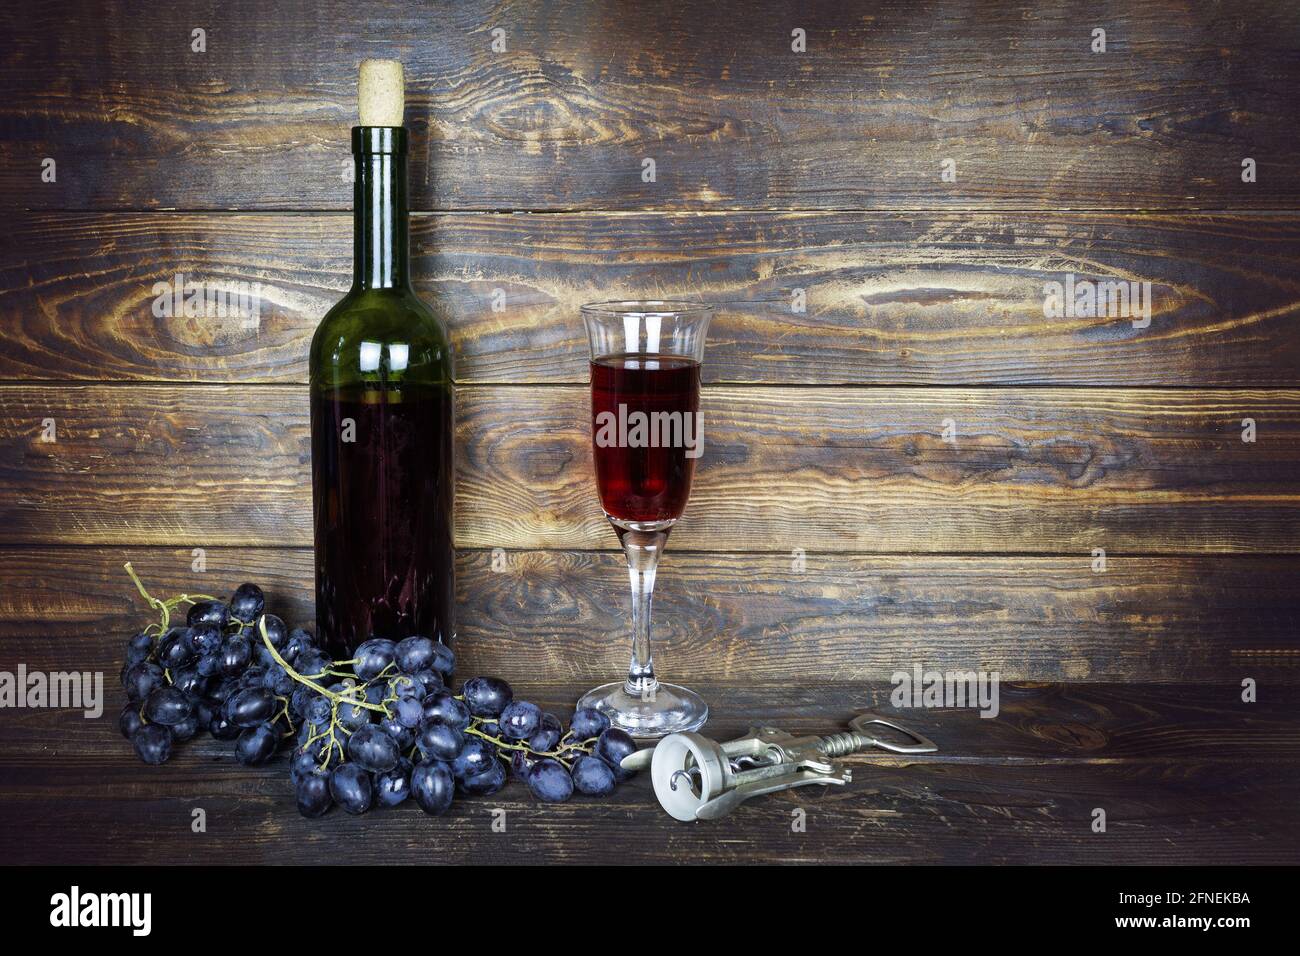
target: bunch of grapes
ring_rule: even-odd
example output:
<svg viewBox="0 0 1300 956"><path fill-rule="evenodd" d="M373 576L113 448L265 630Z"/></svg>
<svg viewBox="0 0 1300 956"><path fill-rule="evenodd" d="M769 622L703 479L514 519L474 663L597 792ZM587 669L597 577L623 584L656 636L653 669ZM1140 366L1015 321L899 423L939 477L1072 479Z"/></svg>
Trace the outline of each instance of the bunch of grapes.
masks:
<svg viewBox="0 0 1300 956"><path fill-rule="evenodd" d="M121 678L128 697L119 725L145 763L162 764L175 745L206 729L214 738L235 741L235 757L246 766L264 763L293 740L290 774L301 814L315 819L337 804L353 815L413 799L426 812L437 815L449 809L456 791L470 795L494 794L514 774L542 801L561 802L578 793L603 797L631 775L620 762L636 749L632 738L589 707L574 712L567 732L559 720L530 701L516 700L508 683L496 677L472 677L456 695L449 688L456 661L450 648L424 637L367 640L348 661L331 661L305 629L288 630L281 618L265 612L264 594L255 584L242 584L227 603L206 595L180 595L166 602L151 597L128 564L127 571L161 619L130 639ZM172 611L189 604L185 626L171 626Z"/></svg>
<svg viewBox="0 0 1300 956"><path fill-rule="evenodd" d="M447 687L455 660L449 649L424 637L409 637L399 642L374 638L358 647L352 660L340 662L309 661L310 677L289 671L301 684L290 700L290 710L302 717L290 770L300 812L307 817L321 816L336 803L349 813L361 814L375 806L395 806L411 798L427 813L438 815L449 809L456 791L469 795L488 795L504 787L510 773L523 780L539 800L565 802L576 792L596 796L608 795L628 774L619 763L636 748L632 739L597 711L582 708L574 714L567 733L558 719L531 702L515 699L510 684L496 677L472 677L456 695Z"/></svg>
<svg viewBox="0 0 1300 956"><path fill-rule="evenodd" d="M121 678L128 702L120 714L119 727L144 763L156 765L168 761L175 745L206 731L219 740L234 740L236 758L250 766L268 761L293 723L281 697L296 686L281 669L276 669L254 627L258 622L290 652L315 645L311 634L302 630L288 631L282 619L266 613L263 591L254 584L242 584L227 603L207 595L180 595L165 602L150 596L129 564L125 566L140 592L161 617L128 641ZM173 614L183 605L189 605L184 625L172 626Z"/></svg>

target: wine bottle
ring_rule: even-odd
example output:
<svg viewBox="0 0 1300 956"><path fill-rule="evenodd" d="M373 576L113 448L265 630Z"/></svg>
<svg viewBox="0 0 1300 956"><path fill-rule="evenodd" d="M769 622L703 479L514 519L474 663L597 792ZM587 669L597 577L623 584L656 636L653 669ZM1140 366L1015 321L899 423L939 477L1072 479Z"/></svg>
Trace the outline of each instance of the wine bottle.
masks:
<svg viewBox="0 0 1300 956"><path fill-rule="evenodd" d="M453 498L453 371L446 322L435 300L433 309L418 298L410 284L407 195L407 131L403 126L403 80L400 62L369 59L360 65L359 124L350 131L355 167L353 285L325 316L314 334L310 357L310 387L317 624L320 643L340 660L371 636L396 640L418 634L450 644L454 635Z"/></svg>

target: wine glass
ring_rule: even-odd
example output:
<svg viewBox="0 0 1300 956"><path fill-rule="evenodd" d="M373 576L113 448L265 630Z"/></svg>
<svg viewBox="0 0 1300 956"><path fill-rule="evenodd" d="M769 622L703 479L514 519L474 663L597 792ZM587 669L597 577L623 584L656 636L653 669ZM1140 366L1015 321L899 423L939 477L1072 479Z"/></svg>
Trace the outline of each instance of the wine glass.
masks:
<svg viewBox="0 0 1300 956"><path fill-rule="evenodd" d="M686 507L695 464L703 448L702 421L699 411L700 367L712 306L686 302L641 300L592 303L581 308L590 346L593 450L596 478L602 506L626 554L631 586L633 647L627 679L594 688L579 701L579 707L592 707L607 715L613 725L638 738L656 738L701 727L709 717L703 698L683 687L658 681L654 670L650 642L651 606L657 566L670 531Z"/></svg>

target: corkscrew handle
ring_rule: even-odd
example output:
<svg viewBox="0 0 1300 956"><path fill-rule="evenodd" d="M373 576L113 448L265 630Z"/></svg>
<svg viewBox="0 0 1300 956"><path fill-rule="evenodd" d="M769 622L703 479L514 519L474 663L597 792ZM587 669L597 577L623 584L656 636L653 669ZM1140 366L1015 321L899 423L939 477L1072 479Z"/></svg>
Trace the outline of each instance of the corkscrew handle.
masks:
<svg viewBox="0 0 1300 956"><path fill-rule="evenodd" d="M891 721L868 714L861 714L849 722L850 731L822 737L821 749L831 759L869 748L877 748L900 754L919 754L937 752L937 745L920 733L903 727ZM884 727L895 731L914 742L901 744L877 737L873 731L877 727Z"/></svg>

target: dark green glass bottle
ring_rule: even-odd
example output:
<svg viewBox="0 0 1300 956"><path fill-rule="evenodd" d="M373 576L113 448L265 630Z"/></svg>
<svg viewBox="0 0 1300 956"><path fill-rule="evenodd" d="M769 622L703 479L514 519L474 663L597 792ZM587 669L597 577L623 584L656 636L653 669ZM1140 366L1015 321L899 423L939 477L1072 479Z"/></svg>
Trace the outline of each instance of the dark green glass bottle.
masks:
<svg viewBox="0 0 1300 956"><path fill-rule="evenodd" d="M311 346L310 375L317 623L321 644L338 658L348 658L355 647L372 636L395 639L419 634L450 644L454 634L453 473L453 383L452 358L445 319L414 295L409 278L406 130L399 126L358 126L351 131L356 172L354 199L354 282L347 294L321 321Z"/></svg>

